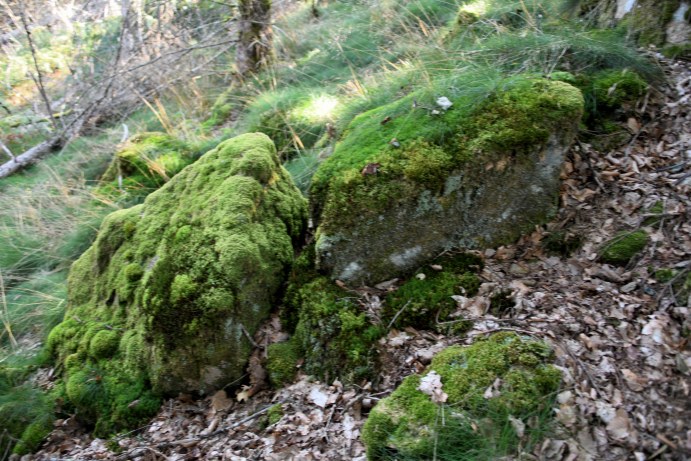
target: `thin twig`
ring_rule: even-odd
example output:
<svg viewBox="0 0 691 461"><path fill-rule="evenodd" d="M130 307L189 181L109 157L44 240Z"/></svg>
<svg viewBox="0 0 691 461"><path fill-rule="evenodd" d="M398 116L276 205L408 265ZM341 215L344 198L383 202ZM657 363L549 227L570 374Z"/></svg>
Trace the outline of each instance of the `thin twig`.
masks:
<svg viewBox="0 0 691 461"><path fill-rule="evenodd" d="M387 330L391 329L392 326L398 317L408 305L411 301L409 300L396 314L387 327Z"/></svg>
<svg viewBox="0 0 691 461"><path fill-rule="evenodd" d="M252 345L253 347L262 349L261 348L261 347L251 336L248 331L243 324L240 324L243 332L246 337Z"/></svg>

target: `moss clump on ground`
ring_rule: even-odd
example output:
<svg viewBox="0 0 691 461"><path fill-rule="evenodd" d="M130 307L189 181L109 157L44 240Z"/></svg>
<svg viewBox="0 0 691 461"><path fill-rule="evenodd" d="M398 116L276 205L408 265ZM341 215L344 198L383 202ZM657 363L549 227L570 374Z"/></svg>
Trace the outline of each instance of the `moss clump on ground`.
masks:
<svg viewBox="0 0 691 461"><path fill-rule="evenodd" d="M144 132L132 136L122 148L117 152L108 168L101 178L104 184L96 190L96 194L102 195L118 201L124 200L129 203L140 203L150 193L162 186L185 167L196 160L198 156L192 147L180 139L159 132Z"/></svg>
<svg viewBox="0 0 691 461"><path fill-rule="evenodd" d="M283 376L283 370L290 371L290 380L296 373L294 362L304 356L303 370L322 379L338 377L343 380L351 382L371 376L376 368L378 357L376 342L384 333L382 329L370 323L365 313L361 311L353 295L322 276L315 269L315 246L311 243L295 261L288 277L289 282L283 301L285 306L281 312L281 321L286 330L294 335L287 343L270 346L268 371L274 382L272 367L278 376Z"/></svg>
<svg viewBox="0 0 691 461"><path fill-rule="evenodd" d="M457 309L457 303L450 297L454 295L471 296L475 294L480 285L480 281L474 273L481 269L483 264L482 259L469 253L463 253L450 256L445 255L434 260L432 264L442 266L441 272L428 266L423 267L416 275L423 274L425 279L412 278L397 290L387 296L385 308L382 314L382 319L387 324L405 306L396 319L394 325L400 329L406 326L425 329L444 329L443 325L438 325L436 321L443 322L449 320L448 315Z"/></svg>
<svg viewBox="0 0 691 461"><path fill-rule="evenodd" d="M624 130L613 122L625 122L627 117L631 114L636 102L645 95L648 85L639 75L632 71L606 70L597 73L581 75L577 78L575 85L582 91L585 102L585 110L583 114L583 122L590 131L603 134L611 134Z"/></svg>
<svg viewBox="0 0 691 461"><path fill-rule="evenodd" d="M293 259L294 245L300 241L307 218L306 202L281 166L271 141L263 134L247 134L222 143L146 198L146 203L110 214L105 220L94 244L72 266L68 280L68 310L64 321L52 330L47 342L48 350L65 368L65 392L82 417L96 426L96 434L102 436L139 423L158 409L161 394L207 390L225 385L241 376L251 348L242 331L243 327L252 334L268 313Z"/></svg>
<svg viewBox="0 0 691 461"><path fill-rule="evenodd" d="M280 387L292 381L297 373L297 362L301 357L300 350L295 344L293 340L287 342L274 344L268 347L267 351L268 359L265 367L269 375L269 378L274 387Z"/></svg>
<svg viewBox="0 0 691 461"><path fill-rule="evenodd" d="M545 414L551 413L550 408L543 408L551 401L547 398L558 390L562 374L551 364L552 354L547 344L519 336L511 332L500 332L487 338L479 337L471 347L453 346L438 353L424 376L433 371L439 375L448 400L444 406L446 420L459 420L469 427L474 423L486 430L472 441L484 446L498 445L504 428L510 427L508 416L524 420L541 411ZM429 396L418 390L422 375L408 376L392 395L378 403L371 413L363 429L362 439L366 443L368 460L384 459L385 453L427 459L432 458L435 431L444 432L440 425L436 426L439 407L431 401ZM492 398L485 398L486 389L498 382ZM508 451L517 447L517 436L514 443L505 444ZM468 446L476 451L479 446ZM507 454L494 452L499 456ZM461 456L466 454L456 451Z"/></svg>
<svg viewBox="0 0 691 461"><path fill-rule="evenodd" d="M601 262L618 266L624 266L628 264L630 260L646 246L648 237L647 232L640 230L624 237L625 233L621 233L609 242L605 246L605 250L600 257Z"/></svg>
<svg viewBox="0 0 691 461"><path fill-rule="evenodd" d="M292 341L305 359L302 368L305 372L326 380L337 377L349 383L373 376L378 358L376 342L383 334L383 330L370 322L354 300L352 295L339 287L332 281L322 277L318 277L295 289L292 302L298 305L298 321Z"/></svg>
<svg viewBox="0 0 691 461"><path fill-rule="evenodd" d="M282 405L278 404L272 406L267 413L269 426L278 422L282 418L284 414L283 410Z"/></svg>

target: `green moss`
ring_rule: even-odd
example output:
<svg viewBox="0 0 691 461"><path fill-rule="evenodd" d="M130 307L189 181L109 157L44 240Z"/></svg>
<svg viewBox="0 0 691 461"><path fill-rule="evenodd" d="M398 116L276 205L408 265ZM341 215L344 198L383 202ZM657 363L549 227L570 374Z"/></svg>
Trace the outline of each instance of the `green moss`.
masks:
<svg viewBox="0 0 691 461"><path fill-rule="evenodd" d="M105 219L95 243L72 266L68 280L68 311L63 322L52 331L47 341L48 351L65 367L66 395L87 423L93 424L101 436L135 425L157 410L162 393L205 391L241 377L251 346L242 333L242 326L252 334L271 309L294 255L293 245L299 243L307 218L307 205L285 170L281 168L271 141L264 135L250 133L222 143L146 198L146 203L112 213Z"/></svg>
<svg viewBox="0 0 691 461"><path fill-rule="evenodd" d="M496 426L507 425L509 415L521 419L533 414L547 396L557 391L561 378L560 371L548 363L553 357L547 344L524 338L510 332L495 333L488 338L479 337L471 347L452 346L442 351L435 356L428 370L440 375L444 391L448 396L445 409L447 419L459 418L466 421L476 421L479 426ZM391 396L383 400L371 411L363 429L362 439L366 443L368 459L373 460L381 459L386 449L393 449L400 453L430 458L434 445L435 423L438 411L437 405L432 403L429 396L418 390L422 376L415 375L407 377ZM495 381L499 383L498 391L490 398L485 398L484 393Z"/></svg>
<svg viewBox="0 0 691 461"><path fill-rule="evenodd" d="M269 426L278 422L282 418L284 414L283 410L282 405L278 404L272 406L267 413Z"/></svg>
<svg viewBox="0 0 691 461"><path fill-rule="evenodd" d="M583 122L589 130L605 134L622 131L621 127L612 122L625 121L638 100L645 95L648 87L645 81L634 72L625 70L605 70L594 74L586 75L580 75L577 80L576 86L582 91L585 102L585 110L583 114Z"/></svg>
<svg viewBox="0 0 691 461"><path fill-rule="evenodd" d="M639 46L647 47L650 45L663 46L666 40L666 26L672 19L675 12L679 6L679 0L666 0L662 1L646 0L642 0L636 3L636 7L631 11L631 17L625 19L625 24L629 26L636 37Z"/></svg>
<svg viewBox="0 0 691 461"><path fill-rule="evenodd" d="M562 231L548 235L542 243L547 251L552 255L557 255L561 257L568 257L580 248L583 242L582 236Z"/></svg>
<svg viewBox="0 0 691 461"><path fill-rule="evenodd" d="M400 329L406 326L425 329L443 329L437 322L447 321L450 314L457 309L457 303L450 297L454 295L471 296L475 294L481 282L472 272L482 268L482 259L468 253L462 253L454 256L441 256L431 263L442 266L443 270L438 271L427 266L422 268L418 273L425 275L424 280L416 277L407 282L396 291L387 296L385 308L382 313L385 323L391 320L399 311L403 309L396 319L395 326Z"/></svg>
<svg viewBox="0 0 691 461"><path fill-rule="evenodd" d="M371 377L374 372L378 355L375 342L382 336L383 331L368 321L365 314L352 299L349 293L335 285L333 281L321 277L304 284L295 295L295 300L299 305L298 322L293 339L305 359L303 366L304 371L324 379L333 379L335 375L348 382L358 381L364 378Z"/></svg>
<svg viewBox="0 0 691 461"><path fill-rule="evenodd" d="M278 388L292 381L297 373L297 363L301 356L299 348L295 344L293 340L287 342L274 344L268 347L267 352L268 357L266 365L266 369L269 375L270 380L274 387Z"/></svg>
<svg viewBox="0 0 691 461"><path fill-rule="evenodd" d="M141 266L135 263L131 263L126 266L124 270L124 274L127 281L131 282L135 282L139 280L142 276L144 272Z"/></svg>
<svg viewBox="0 0 691 461"><path fill-rule="evenodd" d="M499 155L526 155L538 145L546 141L553 130L572 129L573 120L580 117L583 101L579 91L566 83L555 81L513 79L506 84L508 90L493 93L477 106L473 106L463 97L452 101L452 109L434 116L427 110L412 107L414 102L428 104L433 95L421 90L392 103L359 115L351 123L333 155L324 161L313 178L310 191L311 206L317 215L321 214L323 225L321 231L329 235L350 225L357 219L372 217L402 201L418 196L425 190L437 191L454 169L471 164L483 164ZM376 175L360 174L368 163L379 163L381 173ZM394 137L400 148L389 143ZM381 123L386 117L392 118L386 124Z"/></svg>
<svg viewBox="0 0 691 461"><path fill-rule="evenodd" d="M664 212L663 202L656 202L647 212L649 213L660 214ZM642 226L650 226L660 222L661 218L652 216L645 219Z"/></svg>
<svg viewBox="0 0 691 461"><path fill-rule="evenodd" d="M678 272L672 269L660 269L654 272L653 277L657 280L663 283L667 283L671 281Z"/></svg>
<svg viewBox="0 0 691 461"><path fill-rule="evenodd" d="M51 433L54 428L51 417L44 417L37 419L25 428L20 439L22 443L18 443L14 448L13 453L21 456L35 452L40 448L40 445L44 438Z"/></svg>
<svg viewBox="0 0 691 461"><path fill-rule="evenodd" d="M117 351L119 346L120 336L117 331L111 330L101 330L93 336L90 341L89 354L96 359L105 359L113 356Z"/></svg>
<svg viewBox="0 0 691 461"><path fill-rule="evenodd" d="M606 249L602 254L600 260L604 263L620 266L624 266L638 253L646 246L648 236L647 232L640 230L622 238L620 237L626 233L621 233L605 245ZM611 244L610 242L616 242Z"/></svg>
<svg viewBox="0 0 691 461"><path fill-rule="evenodd" d="M108 168L102 177L103 185L96 189L95 193L104 196L109 200L122 201L129 203L140 203L148 194L162 186L185 167L196 160L197 155L192 146L174 137L161 133L153 132L137 133L129 139L122 149L117 152ZM127 239L134 230L133 223L126 225L125 231Z"/></svg>

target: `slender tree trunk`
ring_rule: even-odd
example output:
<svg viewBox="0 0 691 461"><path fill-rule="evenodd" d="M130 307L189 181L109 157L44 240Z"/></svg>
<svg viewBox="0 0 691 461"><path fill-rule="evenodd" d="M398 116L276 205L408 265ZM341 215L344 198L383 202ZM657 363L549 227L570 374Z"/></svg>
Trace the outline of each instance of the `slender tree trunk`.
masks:
<svg viewBox="0 0 691 461"><path fill-rule="evenodd" d="M22 0L18 2L20 10L20 18L26 34L37 73L37 82L35 79L35 82L44 101L54 129L57 134L59 128L56 120L53 114L50 101L47 94L42 79L42 75L37 60L37 54L31 34L25 16L24 6Z"/></svg>
<svg viewBox="0 0 691 461"><path fill-rule="evenodd" d="M239 41L236 51L236 65L238 74L240 78L250 72L255 72L270 62L272 54L270 21L271 15L271 0L239 0L238 7L240 15L239 32Z"/></svg>

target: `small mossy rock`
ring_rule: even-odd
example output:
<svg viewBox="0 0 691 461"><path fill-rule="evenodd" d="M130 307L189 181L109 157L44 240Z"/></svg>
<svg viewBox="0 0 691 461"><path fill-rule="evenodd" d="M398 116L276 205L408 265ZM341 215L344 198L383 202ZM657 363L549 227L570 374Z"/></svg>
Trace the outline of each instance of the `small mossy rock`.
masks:
<svg viewBox="0 0 691 461"><path fill-rule="evenodd" d="M178 138L160 132L144 132L133 135L115 155L108 168L101 178L104 184L96 190L96 193L117 199L122 196L130 200L134 197L141 199L164 184L184 168L196 160L192 147Z"/></svg>
<svg viewBox="0 0 691 461"><path fill-rule="evenodd" d="M609 246L604 252L600 258L601 262L618 266L624 266L628 264L632 257L641 251L647 244L648 235L646 231L640 230L622 238L621 235L613 239L614 243Z"/></svg>
<svg viewBox="0 0 691 461"><path fill-rule="evenodd" d="M267 316L293 259L294 245L301 241L307 218L307 203L280 164L272 141L263 134L246 134L221 143L149 196L143 204L112 213L105 219L95 242L72 266L68 280L69 307L64 321L52 330L47 341L48 350L66 367L67 394L83 416L95 423L100 434L138 423L158 408L160 395L181 392L204 392L227 384L242 375L251 347L243 332L243 327L252 335Z"/></svg>
<svg viewBox="0 0 691 461"><path fill-rule="evenodd" d="M339 287L332 281L324 277L318 277L307 283L297 290L294 301L299 307L297 325L292 339L305 359L302 368L305 373L317 376L321 379L328 380L338 377L342 382L359 382L363 379L372 377L379 357L376 342L383 334L383 330L369 322L365 313L352 299L348 292Z"/></svg>
<svg viewBox="0 0 691 461"><path fill-rule="evenodd" d="M372 409L363 429L362 438L366 445L368 460L379 460L384 450L391 449L405 453L414 453L422 459L432 458L434 444L434 430L438 407L431 401L429 396L418 389L422 378L432 371L439 375L443 386L442 390L447 394L446 418L460 417L478 421L486 417L502 424L510 416L521 418L535 411L546 397L558 389L561 378L561 372L550 363L552 355L547 344L519 336L511 332L500 332L487 338L479 337L470 347L452 346L438 353L426 373L407 377L391 396L381 401ZM495 383L499 383L492 397L487 398L486 390Z"/></svg>
<svg viewBox="0 0 691 461"><path fill-rule="evenodd" d="M288 342L273 344L267 348L268 359L265 367L268 373L271 383L277 388L292 381L297 373L297 363L301 356L299 348L295 345L294 341L286 341Z"/></svg>
<svg viewBox="0 0 691 461"><path fill-rule="evenodd" d="M483 262L481 258L469 253L462 253L455 255L443 255L433 260L433 265L442 268L440 270L425 266L416 273L417 277L412 278L395 291L388 295L383 309L380 315L386 325L395 318L394 326L400 330L410 326L421 329L436 329L440 331L445 331L449 325L439 325L449 320L448 315L457 310L458 304L451 296L458 295L464 295L469 297L475 295L481 283L480 279L472 272L482 268ZM470 326L465 322L455 322L452 328L456 331L461 330Z"/></svg>
<svg viewBox="0 0 691 461"><path fill-rule="evenodd" d="M355 117L333 155L322 163L311 184L311 206L319 225L316 236L317 268L346 283L370 284L404 275L447 248L455 247L478 249L497 246L513 241L521 234L550 219L555 214L560 171L567 151L579 125L584 103L579 90L563 81L515 80L506 89L490 96L478 107L468 111L468 102L462 98L455 100L450 110L436 115L415 106L432 97L421 92L411 94L400 100ZM373 174L367 174L368 164Z"/></svg>

